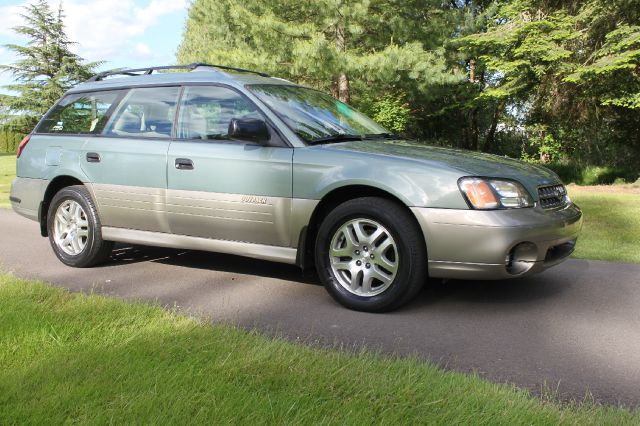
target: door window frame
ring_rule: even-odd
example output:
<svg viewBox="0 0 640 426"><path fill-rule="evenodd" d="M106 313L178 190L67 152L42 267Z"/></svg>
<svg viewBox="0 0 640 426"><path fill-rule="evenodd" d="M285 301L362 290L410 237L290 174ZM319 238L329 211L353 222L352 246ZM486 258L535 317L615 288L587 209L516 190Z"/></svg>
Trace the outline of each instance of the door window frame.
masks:
<svg viewBox="0 0 640 426"><path fill-rule="evenodd" d="M125 95L118 101L117 109L113 111L113 115L105 125L101 132L95 135L102 137L113 138L155 140L159 140L170 141L174 140L176 124L176 112L182 97L183 89L180 84L171 84L167 85L153 85L137 87L131 86L127 86ZM156 136L146 136L133 134L129 135L106 134L107 129L111 126L113 126L112 120L116 120L122 114L126 112L123 108L130 99L134 90L145 89L178 88L175 107L172 119L171 118L172 128L171 135L168 137Z"/></svg>
<svg viewBox="0 0 640 426"><path fill-rule="evenodd" d="M253 101L247 95L237 88L226 84L216 83L210 83L191 82L182 84L182 90L180 96L180 102L176 111L176 120L174 128L175 131L173 140L177 142L199 143L212 144L238 145L242 144L255 146L276 147L282 147L291 148L293 147L269 117L265 113L262 108ZM183 102L186 87L218 87L227 89L232 91L239 95L242 99L255 108L267 125L270 131L271 136L271 140L265 144L248 141L236 140L220 140L214 139L208 140L180 138L177 137L178 122Z"/></svg>

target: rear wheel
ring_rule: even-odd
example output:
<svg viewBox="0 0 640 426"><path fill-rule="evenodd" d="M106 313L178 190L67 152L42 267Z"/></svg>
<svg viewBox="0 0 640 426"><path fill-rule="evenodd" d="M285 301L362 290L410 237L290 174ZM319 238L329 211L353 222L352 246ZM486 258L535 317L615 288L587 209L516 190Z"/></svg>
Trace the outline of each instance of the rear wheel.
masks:
<svg viewBox="0 0 640 426"><path fill-rule="evenodd" d="M114 243L102 240L101 231L101 226L97 211L90 195L84 186L77 185L64 188L53 197L48 211L47 226L50 243L57 257L66 265L76 267L89 267L105 261L109 257Z"/></svg>
<svg viewBox="0 0 640 426"><path fill-rule="evenodd" d="M325 218L319 229L315 252L319 275L328 291L338 302L351 309L372 312L382 312L397 308L415 296L423 286L427 275L425 244L415 220L407 209L387 199L372 197L366 197L352 200L339 205Z"/></svg>

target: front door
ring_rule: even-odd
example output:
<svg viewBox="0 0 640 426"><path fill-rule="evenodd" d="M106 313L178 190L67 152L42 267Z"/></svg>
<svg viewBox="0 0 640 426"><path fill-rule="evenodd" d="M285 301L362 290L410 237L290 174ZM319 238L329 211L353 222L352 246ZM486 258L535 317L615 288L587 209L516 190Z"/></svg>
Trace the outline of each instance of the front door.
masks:
<svg viewBox="0 0 640 426"><path fill-rule="evenodd" d="M186 86L184 90L179 111L177 138L169 147L167 168L168 184L166 203L167 215L171 232L177 234L216 239L280 246L291 246L290 221L292 189L292 148L262 144L229 138L228 129L232 118L264 118L252 102L236 91L227 87L217 86ZM271 130L272 142L278 136Z"/></svg>

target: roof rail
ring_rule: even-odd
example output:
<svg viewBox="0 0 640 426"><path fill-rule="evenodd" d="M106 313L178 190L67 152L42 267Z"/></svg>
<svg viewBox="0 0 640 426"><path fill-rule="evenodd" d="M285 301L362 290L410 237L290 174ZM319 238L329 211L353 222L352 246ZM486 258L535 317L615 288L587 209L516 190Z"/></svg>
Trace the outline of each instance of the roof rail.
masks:
<svg viewBox="0 0 640 426"><path fill-rule="evenodd" d="M182 65L162 66L142 68L135 69L115 70L102 72L95 75L86 81L89 82L103 81L106 77L116 75L136 76L143 75L150 75L156 71L176 69L187 69L192 71L200 67L216 68L219 69L257 74L263 77L272 77L268 74L257 71L220 65L201 63L192 63L194 64Z"/></svg>

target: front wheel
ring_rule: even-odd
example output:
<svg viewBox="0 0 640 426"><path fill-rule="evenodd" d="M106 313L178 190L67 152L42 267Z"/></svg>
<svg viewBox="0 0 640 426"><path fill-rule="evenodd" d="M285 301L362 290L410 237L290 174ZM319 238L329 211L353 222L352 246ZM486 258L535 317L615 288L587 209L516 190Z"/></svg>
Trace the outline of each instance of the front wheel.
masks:
<svg viewBox="0 0 640 426"><path fill-rule="evenodd" d="M340 205L328 214L319 228L315 251L316 263L320 277L328 291L338 302L351 309L370 312L381 312L395 309L407 302L417 294L422 287L427 277L427 260L425 244L418 226L411 214L407 209L387 199L372 197L366 197L348 201Z"/></svg>
<svg viewBox="0 0 640 426"><path fill-rule="evenodd" d="M48 211L47 226L50 243L57 257L66 265L76 267L89 267L105 261L109 256L113 247L112 242L102 240L101 225L96 208L88 191L84 186L77 185L64 188L53 197Z"/></svg>

